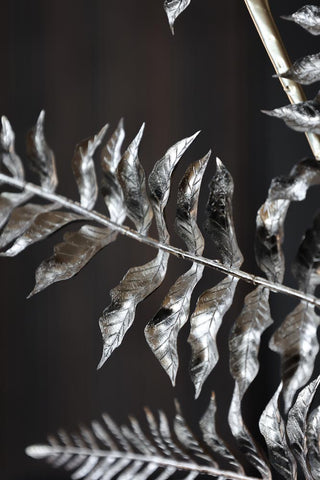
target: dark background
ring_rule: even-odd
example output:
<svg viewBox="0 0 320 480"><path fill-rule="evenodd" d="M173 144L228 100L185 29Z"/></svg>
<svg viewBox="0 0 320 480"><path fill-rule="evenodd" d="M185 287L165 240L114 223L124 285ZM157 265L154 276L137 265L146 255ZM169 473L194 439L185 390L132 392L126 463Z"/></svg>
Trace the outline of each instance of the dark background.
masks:
<svg viewBox="0 0 320 480"><path fill-rule="evenodd" d="M24 157L25 135L43 107L46 111L46 137L56 155L60 193L78 198L70 162L75 144L109 122L113 131L120 117L124 116L128 143L144 120L147 126L139 155L147 173L170 145L201 128L202 132L181 162L174 177L176 186L188 164L211 148L225 163L235 179L234 210L239 243L245 257L244 270L259 273L254 261L253 246L256 211L264 200L272 177L288 173L294 163L310 153L305 137L288 129L278 121L262 115L259 109L269 109L288 103L255 31L243 2L236 0L195 0L177 22L175 38L171 36L161 0L84 0L72 1L50 0L0 0L0 52L1 64L0 87L0 112L9 118L16 133L17 152ZM107 410L117 422L124 422L129 412L141 417L143 405L163 409L172 417L174 395L179 398L186 416L192 425L204 410L212 389L216 390L220 413L220 427L224 428L232 389L226 348L229 329L241 307L242 297L250 288L240 282L234 306L226 317L219 336L221 359L215 373L210 376L198 401L193 402L193 389L187 372L189 352L186 342L188 327L184 328L180 338L181 366L175 391L148 347L143 336L143 327L156 311L169 287L187 265L182 261L171 259L166 281L157 293L138 307L135 324L102 370L95 371L102 352L98 318L109 302L108 292L122 277L129 266L144 264L155 252L122 237L97 256L76 278L53 286L30 300L24 300L33 287L35 268L51 254L54 243L63 238L60 231L51 239L31 248L15 259L1 259L0 384L1 418L1 480L60 480L70 478L64 471L52 471L46 464L27 458L23 451L28 444L44 442L46 434L62 427L72 431L80 422L87 423ZM277 356L264 348L261 354L262 370L246 396L245 418L257 435L257 419L279 380ZM280 14L291 13L302 6L301 0L269 0L292 59L317 51L318 40L293 24L279 19ZM310 223L318 202L315 190L309 194L307 201L291 208L288 217L285 246L288 260L287 284L294 285L289 268L304 230ZM277 325L296 301L272 296L272 314ZM198 294L222 278L209 270L196 290ZM207 195L206 186L215 169L212 158L204 184L200 205L200 224ZM173 226L175 187L168 211L168 225ZM214 258L215 252L208 239L205 255ZM263 337L262 344L266 346L272 331L272 326ZM306 89L309 99L317 92L317 86ZM183 247L173 233L172 242Z"/></svg>

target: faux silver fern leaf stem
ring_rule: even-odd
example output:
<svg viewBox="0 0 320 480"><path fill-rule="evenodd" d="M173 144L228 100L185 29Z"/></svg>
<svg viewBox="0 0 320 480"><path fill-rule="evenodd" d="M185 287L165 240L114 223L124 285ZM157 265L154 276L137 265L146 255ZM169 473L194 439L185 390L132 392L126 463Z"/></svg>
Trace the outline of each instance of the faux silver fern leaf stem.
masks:
<svg viewBox="0 0 320 480"><path fill-rule="evenodd" d="M27 193L31 193L52 202L55 202L66 208L115 231L158 250L160 249L180 258L205 266L240 279L254 285L260 285L269 289L276 293L280 293L291 296L310 303L315 306L320 307L320 300L314 296L281 284L273 282L246 272L236 268L225 265L218 261L199 256L162 242L140 233L135 230L123 225L117 224L104 215L94 210L89 210L83 207L79 203L61 195L51 192L32 183L26 182L17 178L13 178L0 172L0 182L22 190Z"/></svg>
<svg viewBox="0 0 320 480"><path fill-rule="evenodd" d="M264 46L267 52L283 88L291 103L296 104L306 100L303 90L297 83L289 79L279 76L290 68L292 64L283 43L279 32L271 13L268 0L244 0L245 3ZM307 132L306 136L312 151L316 159L320 160L320 136Z"/></svg>

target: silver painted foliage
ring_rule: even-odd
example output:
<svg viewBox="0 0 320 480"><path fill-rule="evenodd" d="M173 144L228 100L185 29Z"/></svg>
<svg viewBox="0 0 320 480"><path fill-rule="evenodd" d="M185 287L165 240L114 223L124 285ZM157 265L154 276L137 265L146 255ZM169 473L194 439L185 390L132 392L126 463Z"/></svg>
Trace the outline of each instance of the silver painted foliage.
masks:
<svg viewBox="0 0 320 480"><path fill-rule="evenodd" d="M294 62L292 66L286 71L277 76L290 79L300 84L307 85L320 81L320 53L315 53L317 54L308 55Z"/></svg>
<svg viewBox="0 0 320 480"><path fill-rule="evenodd" d="M172 430L166 416L161 412L156 416L147 410L146 415L148 430L145 434L135 417L130 417L130 424L118 427L108 415L104 414L101 421L93 421L90 428L82 427L79 433L69 436L65 431L59 431L57 436L48 436L48 444L28 447L26 451L29 456L39 459L46 459L54 468L62 467L68 471L73 471L71 478L75 480L85 479L90 480L107 480L115 478L125 480L146 480L150 478L164 480L173 476L176 472L180 471L183 479L188 480L197 478L201 474L228 479L248 479L245 475L238 475L233 470L225 471L219 468L217 464L188 427L177 404L178 410L175 417ZM207 431L203 436L207 439Z"/></svg>
<svg viewBox="0 0 320 480"><path fill-rule="evenodd" d="M299 103L287 105L273 110L262 110L262 112L270 116L282 119L286 124L286 125L295 130L301 132L310 132L316 134L320 134L320 98L319 93L314 99Z"/></svg>
<svg viewBox="0 0 320 480"><path fill-rule="evenodd" d="M320 35L320 7L317 5L307 5L304 6L294 13L290 15L281 17L287 20L292 21L296 23L300 26L305 29L309 32L314 35Z"/></svg>
<svg viewBox="0 0 320 480"><path fill-rule="evenodd" d="M164 3L164 8L167 15L172 34L174 34L174 24L178 16L188 7L191 2L191 0L165 0Z"/></svg>

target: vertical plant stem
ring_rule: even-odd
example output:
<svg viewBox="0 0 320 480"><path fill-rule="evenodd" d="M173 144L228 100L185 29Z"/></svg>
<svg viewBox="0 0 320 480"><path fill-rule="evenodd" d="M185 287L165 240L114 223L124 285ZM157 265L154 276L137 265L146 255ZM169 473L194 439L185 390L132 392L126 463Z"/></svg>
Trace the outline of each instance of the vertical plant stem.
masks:
<svg viewBox="0 0 320 480"><path fill-rule="evenodd" d="M271 13L268 0L244 0L245 3L266 50L277 74L283 73L290 68L291 62L283 43L279 32ZM280 77L279 79L291 103L295 104L305 101L306 98L301 86L291 80ZM320 136L310 133L306 133L307 140L316 159L320 161Z"/></svg>

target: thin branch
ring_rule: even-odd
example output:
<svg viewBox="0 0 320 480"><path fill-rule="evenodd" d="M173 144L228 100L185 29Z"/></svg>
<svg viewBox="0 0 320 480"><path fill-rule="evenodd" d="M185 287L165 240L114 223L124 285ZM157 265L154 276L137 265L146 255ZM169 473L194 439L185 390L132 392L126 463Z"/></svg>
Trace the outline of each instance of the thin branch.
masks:
<svg viewBox="0 0 320 480"><path fill-rule="evenodd" d="M103 458L125 458L131 461L140 461L144 463L153 463L161 467L172 467L178 470L183 470L193 472L197 472L200 474L207 474L216 477L223 477L227 479L238 480L262 480L255 477L251 477L230 471L222 470L216 468L199 466L195 463L187 462L182 462L169 458L153 456L146 456L129 452L97 450L92 450L88 448L48 446L49 445L34 445L26 449L26 453L32 457L39 458L39 451L41 457L45 456L54 455L69 454L67 455L91 456Z"/></svg>
<svg viewBox="0 0 320 480"><path fill-rule="evenodd" d="M292 65L287 52L282 41L280 34L271 13L268 0L244 0L245 3L254 23L275 70L278 75L287 71ZM300 103L306 100L305 95L300 85L291 80L280 77L279 78L284 90L292 104ZM310 133L306 133L306 135L312 151L316 159L320 161L320 136Z"/></svg>
<svg viewBox="0 0 320 480"><path fill-rule="evenodd" d="M143 235L128 227L114 223L107 217L95 211L87 210L78 203L58 194L52 193L34 184L25 182L21 180L0 173L0 183L4 183L25 191L32 193L49 201L57 203L69 210L71 210L85 217L128 237L159 250L160 249L176 256L205 266L240 279L254 285L260 285L269 289L275 293L280 293L294 297L307 302L320 308L320 300L313 296L278 283L275 283L263 278L223 264L217 260L213 260L202 256L198 256L167 244L158 241L150 237Z"/></svg>

